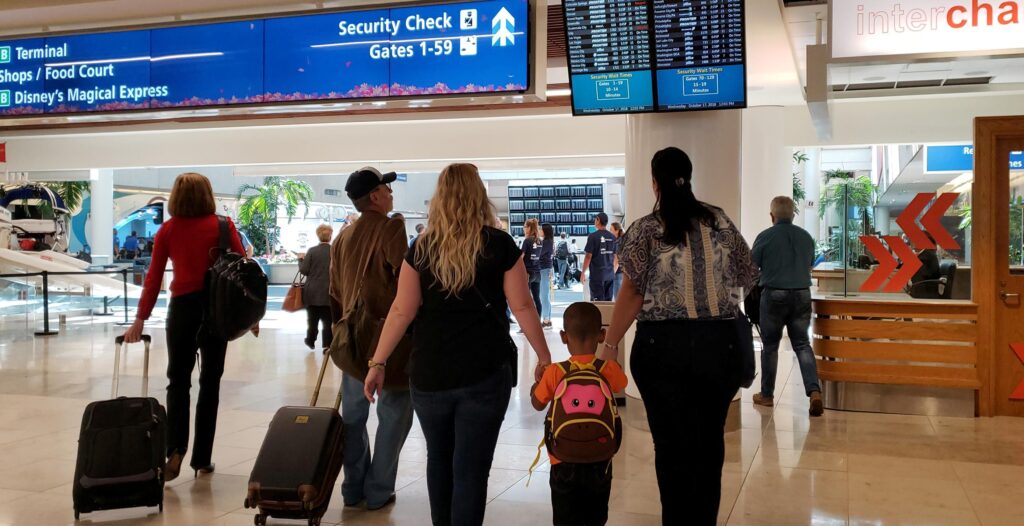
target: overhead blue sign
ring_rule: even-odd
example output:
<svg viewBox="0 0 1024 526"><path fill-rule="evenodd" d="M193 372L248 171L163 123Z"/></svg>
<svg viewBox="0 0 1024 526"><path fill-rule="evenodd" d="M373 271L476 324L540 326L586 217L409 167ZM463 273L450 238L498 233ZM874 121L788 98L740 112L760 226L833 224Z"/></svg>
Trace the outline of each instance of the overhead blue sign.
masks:
<svg viewBox="0 0 1024 526"><path fill-rule="evenodd" d="M523 92L529 88L529 0L493 0L274 18L137 30L0 41L0 116L273 103L318 100L430 97L453 94Z"/></svg>
<svg viewBox="0 0 1024 526"><path fill-rule="evenodd" d="M946 146L925 146L925 172L968 172L973 171L974 149L973 145L948 145ZM1024 152L1011 152L1009 163L1011 171L1024 169Z"/></svg>

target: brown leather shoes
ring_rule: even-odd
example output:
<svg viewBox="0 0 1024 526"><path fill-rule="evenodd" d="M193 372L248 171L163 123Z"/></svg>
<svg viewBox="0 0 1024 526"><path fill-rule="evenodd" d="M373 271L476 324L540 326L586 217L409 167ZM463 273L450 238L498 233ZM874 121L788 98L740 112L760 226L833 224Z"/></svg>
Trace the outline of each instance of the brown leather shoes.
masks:
<svg viewBox="0 0 1024 526"><path fill-rule="evenodd" d="M757 405L768 407L773 407L774 403L773 397L769 397L765 396L760 393L755 393L753 396L753 403Z"/></svg>
<svg viewBox="0 0 1024 526"><path fill-rule="evenodd" d="M183 459L183 455L177 451L171 454L166 463L165 470L165 483L176 479L179 475L181 466Z"/></svg>
<svg viewBox="0 0 1024 526"><path fill-rule="evenodd" d="M809 415L813 417L817 417L822 416L824 411L822 398L820 391L816 391L811 393L810 398L810 402Z"/></svg>

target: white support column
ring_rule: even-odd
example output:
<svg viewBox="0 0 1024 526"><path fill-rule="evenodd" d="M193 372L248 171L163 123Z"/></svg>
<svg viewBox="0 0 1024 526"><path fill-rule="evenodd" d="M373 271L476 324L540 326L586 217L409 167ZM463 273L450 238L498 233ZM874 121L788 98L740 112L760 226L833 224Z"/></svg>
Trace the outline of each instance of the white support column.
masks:
<svg viewBox="0 0 1024 526"><path fill-rule="evenodd" d="M818 213L821 188L820 148L810 148L803 150L809 159L803 165L803 179L807 198L801 211L803 218L803 227L817 240L827 239L827 233L821 232L821 223Z"/></svg>
<svg viewBox="0 0 1024 526"><path fill-rule="evenodd" d="M627 116L625 192L626 211L626 226L652 212L655 201L652 185L650 163L655 152L670 146L681 148L690 156L694 167L693 188L698 199L722 207L738 226L741 220L740 170L741 164L742 120L740 111L718 111L672 114L640 114ZM626 335L620 359L630 380L626 392L631 399L629 403L638 405L642 403L629 368L629 355L635 333L632 327ZM643 415L642 411L631 411L630 415ZM635 423L646 428L646 421Z"/></svg>
<svg viewBox="0 0 1024 526"><path fill-rule="evenodd" d="M88 235L93 257L109 257L108 261L113 262L113 244L112 240L114 201L113 178L113 170L106 170L92 169L90 173L90 211Z"/></svg>
<svg viewBox="0 0 1024 526"><path fill-rule="evenodd" d="M792 150L784 145L782 126L784 115L782 107L758 107L742 110L742 168L741 183L742 191L741 222L734 218L748 244L752 244L759 233L771 226L770 211L770 201L777 196L792 196Z"/></svg>
<svg viewBox="0 0 1024 526"><path fill-rule="evenodd" d="M889 207L884 207L880 206L875 208L874 228L883 235L890 235L890 231L891 211Z"/></svg>

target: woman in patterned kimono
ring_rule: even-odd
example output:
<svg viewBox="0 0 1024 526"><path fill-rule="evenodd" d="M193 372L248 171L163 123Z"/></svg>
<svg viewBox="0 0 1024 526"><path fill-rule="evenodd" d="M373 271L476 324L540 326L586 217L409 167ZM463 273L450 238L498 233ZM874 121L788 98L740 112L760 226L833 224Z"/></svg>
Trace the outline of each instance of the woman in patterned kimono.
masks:
<svg viewBox="0 0 1024 526"><path fill-rule="evenodd" d="M746 292L756 283L757 271L752 262L748 245L724 210L697 200L692 189L693 166L687 154L676 147L657 152L652 161L653 182L657 200L653 213L634 222L620 241L619 260L625 274L601 356L610 359L618 354L615 346L635 319L638 323L630 360L631 370L644 402L655 446L655 464L661 499L663 524L715 525L721 493L721 473L724 460L724 426L730 402L739 388L738 361L733 357L737 346L736 312Z"/></svg>

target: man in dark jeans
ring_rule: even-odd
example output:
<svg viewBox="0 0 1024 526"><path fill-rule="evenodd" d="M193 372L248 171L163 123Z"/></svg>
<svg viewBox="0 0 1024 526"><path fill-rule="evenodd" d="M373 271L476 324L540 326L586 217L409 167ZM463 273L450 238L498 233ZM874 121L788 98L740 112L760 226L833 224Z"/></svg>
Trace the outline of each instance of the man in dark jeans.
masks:
<svg viewBox="0 0 1024 526"><path fill-rule="evenodd" d="M752 259L761 271L759 284L763 289L760 307L760 320L763 349L761 355L762 368L761 391L753 396L754 404L772 407L778 360L778 350L784 326L787 331L798 360L806 394L810 397L810 416L819 416L824 414L815 358L809 339L809 328L811 316L810 274L814 259L814 240L805 230L792 224L795 213L795 203L790 197L780 196L771 201L771 216L774 226L759 234L752 247Z"/></svg>

